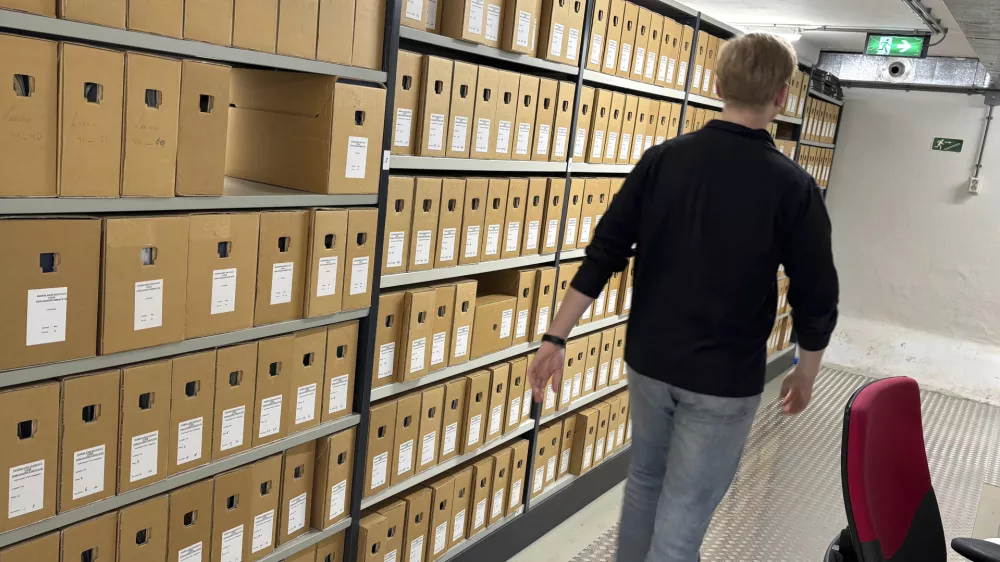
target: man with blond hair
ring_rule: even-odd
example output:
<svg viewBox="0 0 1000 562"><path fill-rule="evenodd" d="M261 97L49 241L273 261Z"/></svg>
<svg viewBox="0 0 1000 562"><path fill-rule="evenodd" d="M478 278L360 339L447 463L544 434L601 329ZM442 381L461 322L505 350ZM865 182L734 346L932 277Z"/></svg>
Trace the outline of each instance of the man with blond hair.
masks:
<svg viewBox="0 0 1000 562"><path fill-rule="evenodd" d="M536 402L541 400L549 382L556 389L563 374L565 338L614 272L625 269L629 256L635 255L634 295L625 348L633 426L632 453L619 531L618 562L696 562L713 513L732 482L765 384L766 342L776 318L776 271L781 263L790 279L789 298L800 351L800 363L782 382L780 407L785 414L797 414L808 406L824 349L836 324L839 287L831 249L831 225L815 180L777 149L765 129L786 104L789 80L798 62L791 45L776 36L752 32L729 41L717 60L718 87L725 106L721 116L698 131L651 148L633 170L598 226L580 268L528 371Z"/></svg>

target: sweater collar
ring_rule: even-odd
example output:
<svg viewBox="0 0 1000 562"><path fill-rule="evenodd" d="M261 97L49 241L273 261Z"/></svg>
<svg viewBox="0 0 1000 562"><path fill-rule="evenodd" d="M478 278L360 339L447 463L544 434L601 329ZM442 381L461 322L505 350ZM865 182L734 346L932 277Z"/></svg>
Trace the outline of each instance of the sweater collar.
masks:
<svg viewBox="0 0 1000 562"><path fill-rule="evenodd" d="M764 141L773 146L775 146L773 137L766 130L760 129L754 129L732 122L719 119L715 119L705 124L705 128L710 128L735 134L746 137Z"/></svg>

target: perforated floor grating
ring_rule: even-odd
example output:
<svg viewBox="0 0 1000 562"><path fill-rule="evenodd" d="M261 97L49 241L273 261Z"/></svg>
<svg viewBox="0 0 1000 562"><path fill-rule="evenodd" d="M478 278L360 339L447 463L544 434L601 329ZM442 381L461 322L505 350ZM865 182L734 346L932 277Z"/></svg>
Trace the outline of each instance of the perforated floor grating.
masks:
<svg viewBox="0 0 1000 562"><path fill-rule="evenodd" d="M846 525L840 480L840 445L844 406L854 391L870 378L838 369L824 368L817 383L812 404L805 414L790 419L780 414L775 400L758 412L735 483L717 511L702 550L703 562L820 562L831 539ZM922 394L922 412L929 463L947 537L969 535L972 531L983 482L1000 485L1000 408L925 390ZM611 562L614 558L617 529L616 525L574 557L573 562ZM952 553L950 560L957 562L965 559Z"/></svg>

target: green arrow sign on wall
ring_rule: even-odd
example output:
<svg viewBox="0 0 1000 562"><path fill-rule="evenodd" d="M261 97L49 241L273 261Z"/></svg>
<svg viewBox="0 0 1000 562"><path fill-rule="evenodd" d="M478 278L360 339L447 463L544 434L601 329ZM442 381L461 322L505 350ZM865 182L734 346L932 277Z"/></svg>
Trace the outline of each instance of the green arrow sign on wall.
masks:
<svg viewBox="0 0 1000 562"><path fill-rule="evenodd" d="M941 138L935 137L932 144L932 150L948 152L961 152L963 147L964 141L960 139Z"/></svg>
<svg viewBox="0 0 1000 562"><path fill-rule="evenodd" d="M870 34L867 40L866 55L890 56L919 58L924 56L925 45L927 38L926 36L902 36L876 35Z"/></svg>

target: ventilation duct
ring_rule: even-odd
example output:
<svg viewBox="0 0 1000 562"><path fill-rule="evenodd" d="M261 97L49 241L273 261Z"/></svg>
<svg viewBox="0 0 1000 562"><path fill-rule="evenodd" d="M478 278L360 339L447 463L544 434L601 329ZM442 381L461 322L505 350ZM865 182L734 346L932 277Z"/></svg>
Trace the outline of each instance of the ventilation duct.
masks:
<svg viewBox="0 0 1000 562"><path fill-rule="evenodd" d="M989 88L991 83L987 70L977 59L938 57L930 57L922 59L872 56L857 54L823 52L817 67L838 77L845 86L898 88L975 90Z"/></svg>

